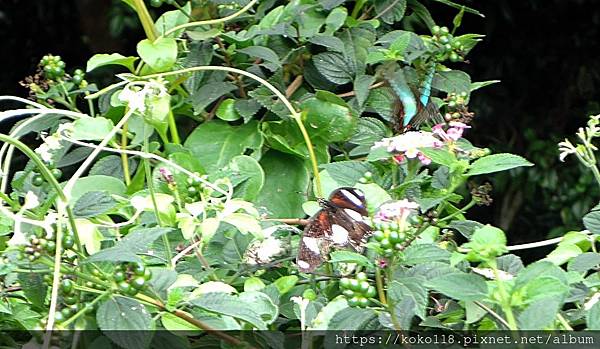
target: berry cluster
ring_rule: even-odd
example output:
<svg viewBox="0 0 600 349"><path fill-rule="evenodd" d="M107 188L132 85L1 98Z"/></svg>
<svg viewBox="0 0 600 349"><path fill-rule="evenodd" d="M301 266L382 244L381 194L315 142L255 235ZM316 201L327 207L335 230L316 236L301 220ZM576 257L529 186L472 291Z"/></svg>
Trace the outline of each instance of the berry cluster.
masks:
<svg viewBox="0 0 600 349"><path fill-rule="evenodd" d="M147 281L151 279L152 275L151 271L145 267L145 265L141 263L126 263L117 267L113 276L113 279L121 293L130 296L135 296L140 291L147 287Z"/></svg>
<svg viewBox="0 0 600 349"><path fill-rule="evenodd" d="M433 43L437 45L441 52L441 55L438 59L441 61L448 59L453 62L460 62L464 60L465 48L463 44L452 35L447 27L434 26L432 29L432 39Z"/></svg>
<svg viewBox="0 0 600 349"><path fill-rule="evenodd" d="M375 287L369 284L367 276L365 272L359 272L354 279L344 277L340 281L340 288L343 290L342 293L348 300L348 304L352 307L358 307L365 308L370 304L369 298L376 296L376 291Z"/></svg>
<svg viewBox="0 0 600 349"><path fill-rule="evenodd" d="M370 171L366 171L363 176L359 178L359 182L363 184L372 183L373 179L373 175Z"/></svg>
<svg viewBox="0 0 600 349"><path fill-rule="evenodd" d="M201 194L210 195L210 188L207 188L199 179L188 177L187 180L187 193L186 202L190 203L198 201L201 199ZM196 172L195 175L200 176Z"/></svg>
<svg viewBox="0 0 600 349"><path fill-rule="evenodd" d="M41 58L39 65L43 69L44 77L49 80L57 81L62 79L65 74L65 70L64 69L66 65L64 61L62 61L60 56L46 55Z"/></svg>
<svg viewBox="0 0 600 349"><path fill-rule="evenodd" d="M466 109L468 93L466 92L459 93L449 93L445 99L447 107L447 111L445 115L446 121L450 121L459 119L462 117L463 113Z"/></svg>
<svg viewBox="0 0 600 349"><path fill-rule="evenodd" d="M373 224L376 230L373 233L372 238L377 250L381 251L381 255L385 257L391 257L395 251L402 251L405 247L405 243L410 237L407 232L401 231L397 222L377 221Z"/></svg>
<svg viewBox="0 0 600 349"><path fill-rule="evenodd" d="M87 83L84 79L85 75L83 71L80 69L76 69L73 73L71 80L73 83L79 86L86 85Z"/></svg>
<svg viewBox="0 0 600 349"><path fill-rule="evenodd" d="M45 181L43 177L40 173L40 169L36 167L33 170L34 174L31 180L32 185L38 187L43 185ZM54 163L52 162L46 162L47 167L49 168L54 178L58 180L62 177L62 172L60 169L56 168Z"/></svg>

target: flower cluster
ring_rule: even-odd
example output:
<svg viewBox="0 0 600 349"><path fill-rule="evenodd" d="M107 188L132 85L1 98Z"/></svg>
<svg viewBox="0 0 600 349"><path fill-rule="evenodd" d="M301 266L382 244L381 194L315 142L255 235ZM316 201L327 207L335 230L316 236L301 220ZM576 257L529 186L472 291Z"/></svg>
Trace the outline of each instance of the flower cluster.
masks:
<svg viewBox="0 0 600 349"><path fill-rule="evenodd" d="M162 80L156 79L151 79L146 82L140 82L128 84L119 94L119 98L122 102L127 103L130 109L135 109L137 112L144 113L146 110L147 101L151 98L156 97L160 98L168 95L168 91Z"/></svg>
<svg viewBox="0 0 600 349"><path fill-rule="evenodd" d="M432 161L419 149L430 148L439 148L446 144L451 144L461 138L465 129L471 127L461 122L454 121L449 123L449 128L445 131L442 124L435 125L432 129L432 132L424 131L410 131L391 138L385 138L373 145L372 149L384 147L389 152L394 154L394 160L399 163L403 162L405 158L412 159L416 158L424 165L428 165Z"/></svg>
<svg viewBox="0 0 600 349"><path fill-rule="evenodd" d="M562 163L568 155L575 154L581 162L588 167L594 166L596 162L592 152L597 150L596 146L592 144L592 139L596 137L600 136L600 127L598 127L600 123L600 113L599 115L591 116L586 128L579 128L577 135L581 142L574 146L568 139L558 144L560 153L559 155L559 159Z"/></svg>
<svg viewBox="0 0 600 349"><path fill-rule="evenodd" d="M44 162L49 163L53 160L53 152L62 148L61 141L63 138L63 136L68 136L73 130L73 123L64 123L60 124L57 130L54 134L47 136L41 136L44 141L35 151L41 158Z"/></svg>

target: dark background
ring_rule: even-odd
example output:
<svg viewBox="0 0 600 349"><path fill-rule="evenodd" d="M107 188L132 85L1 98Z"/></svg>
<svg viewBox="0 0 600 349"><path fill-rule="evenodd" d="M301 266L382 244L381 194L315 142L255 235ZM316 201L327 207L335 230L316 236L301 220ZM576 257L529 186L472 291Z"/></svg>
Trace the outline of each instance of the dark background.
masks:
<svg viewBox="0 0 600 349"><path fill-rule="evenodd" d="M492 206L472 209L468 218L502 227L507 233L511 244L534 241L563 234L570 229L582 230L581 218L597 202L600 194L592 177L572 159L560 164L556 143L573 133L586 122L588 115L600 112L600 60L597 55L600 50L600 7L596 0L510 0L464 1L484 14L485 18L466 14L458 34L470 32L483 34L487 37L469 55L470 64L457 64L455 68L467 71L474 81L499 79L503 82L473 93L471 108L477 115L467 136L475 145L489 147L495 152L508 152L520 154L536 164L534 168L516 170L486 178L477 178L477 185L489 180L494 186ZM87 59L94 53L118 52L125 55L134 54L135 44L144 36L135 17L125 6L110 0L0 0L0 42L2 46L0 57L0 94L26 96L26 91L17 83L33 72L39 59L46 53L59 54L67 63L69 71L77 67L83 68ZM425 2L438 24L450 26L456 10L435 2ZM520 254L529 259L539 258L551 250L542 248Z"/></svg>

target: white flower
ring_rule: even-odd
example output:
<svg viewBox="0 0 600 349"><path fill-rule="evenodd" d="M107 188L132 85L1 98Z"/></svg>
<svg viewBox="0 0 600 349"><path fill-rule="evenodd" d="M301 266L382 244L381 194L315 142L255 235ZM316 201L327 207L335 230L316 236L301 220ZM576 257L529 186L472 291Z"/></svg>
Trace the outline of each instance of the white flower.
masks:
<svg viewBox="0 0 600 349"><path fill-rule="evenodd" d="M412 159L418 156L419 152L418 148L431 148L440 146L440 142L431 132L421 131L410 131L394 137L382 139L380 142L376 142L372 148L386 147L388 152L396 152L403 153L408 158Z"/></svg>
<svg viewBox="0 0 600 349"><path fill-rule="evenodd" d="M23 204L22 208L26 210L35 208L36 207L40 205L38 198L32 191L28 191L25 196L24 204Z"/></svg>
<svg viewBox="0 0 600 349"><path fill-rule="evenodd" d="M560 153L559 156L559 160L563 163L565 159L568 155L572 154L575 154L577 151L576 147L567 139L564 140L566 141L561 142L558 144Z"/></svg>
<svg viewBox="0 0 600 349"><path fill-rule="evenodd" d="M55 132L59 135L70 136L70 135L74 130L74 124L72 123L61 123L58 127L57 132Z"/></svg>
<svg viewBox="0 0 600 349"><path fill-rule="evenodd" d="M119 100L127 103L130 109L133 109L141 113L146 112L146 100L151 97L162 97L167 95L168 91L161 79L152 79L147 82L139 83L141 82L132 83L126 86L119 94ZM139 86L141 83L142 87Z"/></svg>
<svg viewBox="0 0 600 349"><path fill-rule="evenodd" d="M412 211L419 208L419 205L416 203L405 199L397 201L388 203L381 205L376 215L376 218L384 220L396 219L405 220Z"/></svg>
<svg viewBox="0 0 600 349"><path fill-rule="evenodd" d="M285 249L282 245L282 241L272 236L269 236L262 240L257 240L251 244L247 251L246 258L246 262L252 265L269 263L277 256L285 252Z"/></svg>
<svg viewBox="0 0 600 349"><path fill-rule="evenodd" d="M51 162L53 157L53 155L50 148L47 143L42 143L39 147L35 149L35 151L41 158L44 162Z"/></svg>

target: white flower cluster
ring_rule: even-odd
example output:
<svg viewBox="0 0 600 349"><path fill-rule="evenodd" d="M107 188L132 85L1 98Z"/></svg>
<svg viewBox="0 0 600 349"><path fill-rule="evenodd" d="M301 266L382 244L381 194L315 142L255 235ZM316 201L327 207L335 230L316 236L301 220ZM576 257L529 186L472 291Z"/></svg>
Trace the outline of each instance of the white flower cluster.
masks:
<svg viewBox="0 0 600 349"><path fill-rule="evenodd" d="M145 113L148 99L151 97L163 97L168 95L168 91L162 79L151 79L146 82L136 82L126 85L119 95L119 100L128 104L128 107L141 113Z"/></svg>
<svg viewBox="0 0 600 349"><path fill-rule="evenodd" d="M62 148L61 141L64 136L68 136L73 130L73 123L64 123L60 124L56 132L49 136L41 136L44 141L39 147L34 150L40 156L43 161L48 162L52 161L54 151L58 150Z"/></svg>

